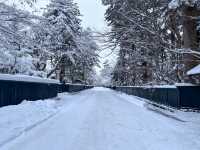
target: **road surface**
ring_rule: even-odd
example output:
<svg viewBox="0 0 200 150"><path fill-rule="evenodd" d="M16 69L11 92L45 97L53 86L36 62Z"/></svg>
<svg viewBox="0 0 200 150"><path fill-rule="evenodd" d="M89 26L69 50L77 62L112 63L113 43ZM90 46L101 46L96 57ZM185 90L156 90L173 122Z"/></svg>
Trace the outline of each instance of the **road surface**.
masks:
<svg viewBox="0 0 200 150"><path fill-rule="evenodd" d="M60 111L51 118L23 134L19 137L0 148L2 150L200 150L200 131L193 127L188 120L174 119L176 117L166 117L166 116L151 110L146 106L145 102L140 101L134 97L121 94L111 90L103 88L95 88L90 90L89 90L73 95L73 102L65 104Z"/></svg>

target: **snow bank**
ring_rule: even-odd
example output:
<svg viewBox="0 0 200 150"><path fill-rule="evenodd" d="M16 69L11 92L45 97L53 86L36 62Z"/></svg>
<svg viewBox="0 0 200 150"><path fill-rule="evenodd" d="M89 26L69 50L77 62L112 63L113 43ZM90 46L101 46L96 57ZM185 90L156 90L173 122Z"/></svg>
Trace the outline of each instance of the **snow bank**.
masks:
<svg viewBox="0 0 200 150"><path fill-rule="evenodd" d="M8 143L19 136L36 126L40 124L57 113L58 111L59 106L56 100L48 100L44 101L38 100L40 101L31 102L25 101L19 105L13 106L4 107L0 109L0 117L1 115L0 124L0 147Z"/></svg>
<svg viewBox="0 0 200 150"><path fill-rule="evenodd" d="M38 101L34 102L23 102L22 104L15 106L11 106L5 107L0 109L0 117L1 115L0 124L0 134L1 132L0 141L0 146L1 146L7 143L16 137L21 135L25 130L27 130L32 127L32 126L37 124L42 120L49 117L51 114L55 113L56 110L54 106L54 101Z"/></svg>
<svg viewBox="0 0 200 150"><path fill-rule="evenodd" d="M0 74L0 80L13 81L21 81L28 82L43 83L48 83L57 84L60 82L57 80L49 79L45 78L35 77L36 76L21 75L16 75L4 74Z"/></svg>
<svg viewBox="0 0 200 150"><path fill-rule="evenodd" d="M63 110L65 110L62 108L68 106L74 101L73 97L75 96L67 93L61 93L57 98L51 99L42 100L34 101L23 101L21 104L17 105L8 106L0 108L0 117L1 115L0 122L0 149L16 139L22 135L30 131L34 128L41 125L43 123L48 120L52 118L56 115Z"/></svg>

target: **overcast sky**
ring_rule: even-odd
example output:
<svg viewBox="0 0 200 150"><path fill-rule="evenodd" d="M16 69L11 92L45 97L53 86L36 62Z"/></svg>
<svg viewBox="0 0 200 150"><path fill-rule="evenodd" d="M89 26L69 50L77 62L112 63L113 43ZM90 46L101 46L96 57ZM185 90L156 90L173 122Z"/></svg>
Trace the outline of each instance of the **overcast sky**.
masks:
<svg viewBox="0 0 200 150"><path fill-rule="evenodd" d="M104 30L106 26L106 22L104 20L104 14L106 10L105 5L104 7L101 3L101 0L74 0L78 5L80 9L80 11L82 15L81 20L82 18L82 25L85 27L89 27L93 29L95 29L99 31L103 31ZM45 7L45 5L51 0L38 0L38 3L39 7ZM12 0L10 1L14 1L16 0Z"/></svg>
<svg viewBox="0 0 200 150"><path fill-rule="evenodd" d="M101 4L101 0L75 0L75 1L79 6L81 12L83 16L82 19L83 23L82 21L83 26L88 27L90 27L94 29L100 30L104 30L106 24L104 20L104 15L106 8Z"/></svg>
<svg viewBox="0 0 200 150"><path fill-rule="evenodd" d="M75 0L75 1L78 5L80 9L82 15L82 23L84 27L89 27L96 30L101 31L105 31L106 27L107 29L106 23L104 19L104 15L106 10L106 7L101 4L101 0ZM111 52L108 48L108 50L105 50L100 53L100 61L101 61L100 65L102 66L104 61L109 60L111 64L115 63L116 58L117 57L113 54L109 56L108 56ZM100 69L97 69L97 71L100 71Z"/></svg>
<svg viewBox="0 0 200 150"><path fill-rule="evenodd" d="M99 31L103 31L106 27L106 23L104 20L104 14L106 10L106 7L101 4L101 0L74 0L78 5L80 9L80 11L82 15L82 25L85 27L89 27L93 29L95 29ZM37 0L35 7L37 10L41 8L45 8L46 6L50 1L51 0ZM7 3L20 5L20 7L21 8L25 9L30 10L30 8L26 6L21 5L20 4L18 1L14 0L0 0L0 2L7 2ZM36 13L39 14L41 13Z"/></svg>

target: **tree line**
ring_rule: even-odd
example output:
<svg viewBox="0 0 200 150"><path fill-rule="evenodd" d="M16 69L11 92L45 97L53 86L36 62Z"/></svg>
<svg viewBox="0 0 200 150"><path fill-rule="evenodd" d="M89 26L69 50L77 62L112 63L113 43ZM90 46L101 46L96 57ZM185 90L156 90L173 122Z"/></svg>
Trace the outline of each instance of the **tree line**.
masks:
<svg viewBox="0 0 200 150"><path fill-rule="evenodd" d="M117 63L112 73L112 84L117 85L136 85L159 84L173 84L179 82L199 83L199 76L192 77L187 75L187 71L188 71L200 63L200 52L199 45L200 35L199 31L200 27L199 25L200 7L200 1L196 0L102 0L103 5L107 6L107 10L105 16L106 20L111 29L112 30L103 34L107 37L107 45L114 50L117 47L119 51Z"/></svg>
<svg viewBox="0 0 200 150"><path fill-rule="evenodd" d="M8 4L5 2L0 3L0 54L0 73L13 74L23 74L33 76L37 76L58 79L62 82L74 83L78 82L80 83L91 84L94 79L94 66L98 65L99 59L98 53L99 48L94 39L91 29L84 29L81 25L81 20L80 18L81 14L77 5L73 0L51 0L47 7L43 11L42 15L37 15L33 13L26 11L15 5ZM36 0L19 0L19 3L31 7L35 5Z"/></svg>

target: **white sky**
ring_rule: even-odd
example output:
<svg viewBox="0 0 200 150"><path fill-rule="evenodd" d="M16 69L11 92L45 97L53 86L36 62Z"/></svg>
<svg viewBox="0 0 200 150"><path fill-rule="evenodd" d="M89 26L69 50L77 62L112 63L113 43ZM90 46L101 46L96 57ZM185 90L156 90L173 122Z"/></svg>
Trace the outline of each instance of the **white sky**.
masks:
<svg viewBox="0 0 200 150"><path fill-rule="evenodd" d="M104 20L104 14L106 10L106 8L101 4L101 0L75 0L75 1L78 5L80 9L82 15L82 23L84 27L89 27L93 29L95 29L99 31L103 31L105 29L106 25L105 21Z"/></svg>
<svg viewBox="0 0 200 150"><path fill-rule="evenodd" d="M106 10L106 7L101 4L101 0L74 0L78 5L80 9L80 11L82 15L81 20L82 18L82 24L85 28L89 27L93 29L95 29L99 31L104 31L107 26L106 27L106 23L104 20L104 14ZM36 9L42 8L45 8L46 6L50 1L51 0L37 0L36 6L35 4ZM15 0L0 0L0 2L6 2L12 4L14 3L15 4L19 5L19 2ZM30 7L25 6L24 8L21 4L20 6L24 9L29 9L30 11Z"/></svg>
<svg viewBox="0 0 200 150"><path fill-rule="evenodd" d="M101 31L105 30L106 26L106 22L104 20L104 14L106 10L106 7L101 4L101 0L74 0L74 2L78 4L82 17L81 16L82 22L82 24L85 28L89 27L96 30ZM37 6L40 7L45 7L48 3L51 0L36 0L38 1ZM14 0L9 0L12 1L16 1Z"/></svg>
<svg viewBox="0 0 200 150"><path fill-rule="evenodd" d="M75 1L78 5L80 9L81 14L84 15L80 18L82 18L82 25L85 27L89 27L98 31L104 31L107 29L108 31L108 28L105 21L104 16L106 9L106 7L101 4L101 0L75 0ZM102 67L104 62L108 59L111 64L115 64L116 60L116 56L117 55L113 54L109 56L108 56L111 52L108 48L108 50L105 50L100 53L100 66ZM98 75L100 71L101 70L100 68L96 68ZM101 45L100 43L99 45Z"/></svg>

